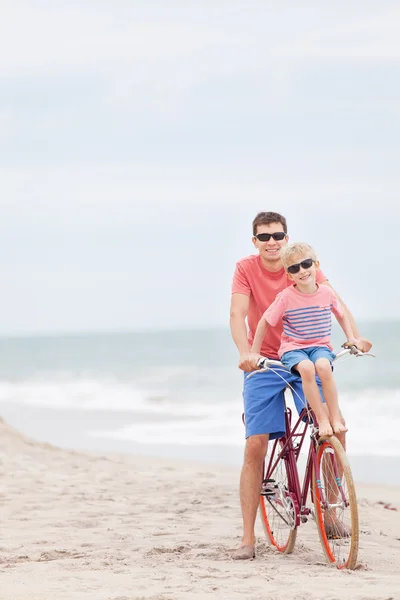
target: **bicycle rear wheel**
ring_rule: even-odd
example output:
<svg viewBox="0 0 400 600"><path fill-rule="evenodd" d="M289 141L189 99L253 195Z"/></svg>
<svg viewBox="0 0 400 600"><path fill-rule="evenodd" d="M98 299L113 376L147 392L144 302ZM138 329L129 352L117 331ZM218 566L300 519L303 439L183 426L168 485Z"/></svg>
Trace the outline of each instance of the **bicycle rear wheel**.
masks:
<svg viewBox="0 0 400 600"><path fill-rule="evenodd" d="M296 520L296 509L289 491L287 467L284 458L279 456L281 449L281 442L277 440L269 442L269 449L265 463L266 465L264 480L271 480L267 485L269 490L267 495L262 492L260 496L260 514L265 534L269 543L275 547L279 552L287 554L291 553L294 547L297 535Z"/></svg>
<svg viewBox="0 0 400 600"><path fill-rule="evenodd" d="M317 461L319 468L320 481L318 482L313 468L313 497L315 509L315 516L321 544L328 561L335 564L340 569L346 568L351 569L356 568L359 542L359 531L358 512L355 488L349 463L345 452L340 442L334 435L327 438L323 438L317 450Z"/></svg>

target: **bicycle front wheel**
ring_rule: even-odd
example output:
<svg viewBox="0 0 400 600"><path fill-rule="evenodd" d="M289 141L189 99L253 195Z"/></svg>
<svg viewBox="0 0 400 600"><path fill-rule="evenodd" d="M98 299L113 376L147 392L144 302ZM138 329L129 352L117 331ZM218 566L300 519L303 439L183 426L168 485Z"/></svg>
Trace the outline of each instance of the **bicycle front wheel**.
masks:
<svg viewBox="0 0 400 600"><path fill-rule="evenodd" d="M260 514L264 530L268 541L272 545L281 553L289 554L293 551L297 535L296 520L296 510L291 496L289 492L287 468L285 459L280 456L281 444L279 440L269 441L269 451L265 462L266 466L264 480L269 482L265 484L260 496Z"/></svg>
<svg viewBox="0 0 400 600"><path fill-rule="evenodd" d="M317 462L319 469L319 481L313 469L313 496L316 522L322 547L329 562L334 563L341 569L345 568L352 569L356 568L359 542L359 531L358 512L355 488L349 463L345 452L339 440L334 435L321 440L317 453Z"/></svg>

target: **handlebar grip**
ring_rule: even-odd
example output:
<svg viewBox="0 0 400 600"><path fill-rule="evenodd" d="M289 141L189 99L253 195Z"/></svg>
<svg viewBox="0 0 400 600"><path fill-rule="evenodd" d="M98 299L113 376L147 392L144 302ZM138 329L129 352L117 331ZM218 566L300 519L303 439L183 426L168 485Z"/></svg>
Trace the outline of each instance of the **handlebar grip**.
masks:
<svg viewBox="0 0 400 600"><path fill-rule="evenodd" d="M357 348L357 346L348 342L344 342L341 347L343 348L351 354L357 357L364 356L370 356L375 357L375 354L372 353L368 351L369 352L363 352Z"/></svg>

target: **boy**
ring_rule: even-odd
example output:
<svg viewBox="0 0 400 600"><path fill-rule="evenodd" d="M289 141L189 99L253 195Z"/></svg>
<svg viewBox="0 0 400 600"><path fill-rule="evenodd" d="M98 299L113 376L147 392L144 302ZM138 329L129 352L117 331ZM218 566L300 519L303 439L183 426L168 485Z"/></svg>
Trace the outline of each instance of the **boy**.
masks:
<svg viewBox="0 0 400 600"><path fill-rule="evenodd" d="M345 334L348 342L357 345L350 323L332 289L327 285L320 286L316 281L319 262L313 249L306 243L294 243L281 248L281 259L286 272L293 284L278 294L275 300L264 313L257 327L252 347L252 352L259 353L269 326L275 327L282 320L283 328L278 355L282 363L290 370L300 374L304 393L316 416L321 436L348 431L342 421L339 409L337 389L332 373L333 349L330 342L331 330L331 311L334 314ZM324 408L315 378L316 373L320 379L329 414Z"/></svg>

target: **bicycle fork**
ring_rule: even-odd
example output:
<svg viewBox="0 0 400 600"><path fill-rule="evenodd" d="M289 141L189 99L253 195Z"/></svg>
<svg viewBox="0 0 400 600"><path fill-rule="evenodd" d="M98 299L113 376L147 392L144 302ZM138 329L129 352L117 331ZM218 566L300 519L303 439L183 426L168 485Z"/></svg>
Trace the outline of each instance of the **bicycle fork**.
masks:
<svg viewBox="0 0 400 600"><path fill-rule="evenodd" d="M315 476L316 487L317 487L319 491L321 508L328 510L339 508L342 509L349 507L349 501L346 499L341 480L338 471L334 451L328 448L328 452L330 461L331 472L333 472L333 479L336 484L342 501L337 501L333 503L330 503L326 495L325 487L321 478L321 471L318 464L316 453L314 451L312 458ZM314 497L312 502L315 502Z"/></svg>

